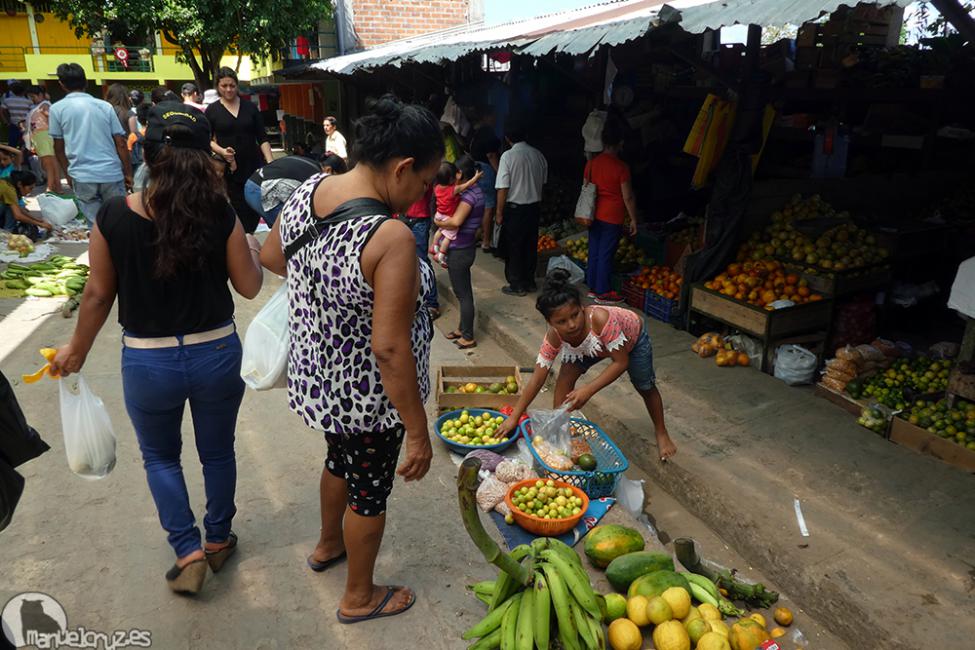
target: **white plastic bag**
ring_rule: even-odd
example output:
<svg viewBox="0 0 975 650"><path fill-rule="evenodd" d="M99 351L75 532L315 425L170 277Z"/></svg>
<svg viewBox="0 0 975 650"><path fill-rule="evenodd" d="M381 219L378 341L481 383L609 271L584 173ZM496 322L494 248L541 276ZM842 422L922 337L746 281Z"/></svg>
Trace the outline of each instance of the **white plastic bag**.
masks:
<svg viewBox="0 0 975 650"><path fill-rule="evenodd" d="M280 380L285 378L288 357L289 335L288 317L289 313L287 290L287 284L282 284L257 314L247 329L243 342L241 372L241 376L247 386L257 391L266 390L287 385Z"/></svg>
<svg viewBox="0 0 975 650"><path fill-rule="evenodd" d="M810 384L813 380L817 364L817 358L815 354L799 345L788 344L780 346L777 350L774 368L774 376L790 385Z"/></svg>
<svg viewBox="0 0 975 650"><path fill-rule="evenodd" d="M569 271L569 283L574 284L581 282L585 279L585 273L566 256L562 255L553 257L549 260L546 272L546 274L550 273L555 269L560 268Z"/></svg>
<svg viewBox="0 0 975 650"><path fill-rule="evenodd" d="M630 479L624 476L620 480L616 489L616 496L619 504L634 517L638 517L643 513L645 496L644 481Z"/></svg>
<svg viewBox="0 0 975 650"><path fill-rule="evenodd" d="M73 200L60 197L54 194L46 193L37 197L38 204L40 208L43 218L48 222L55 226L64 226L75 218L78 213L77 205Z"/></svg>
<svg viewBox="0 0 975 650"><path fill-rule="evenodd" d="M82 375L78 374L59 380L61 421L69 469L77 475L90 480L103 478L111 472L116 463L116 439L109 415L101 399L92 393Z"/></svg>

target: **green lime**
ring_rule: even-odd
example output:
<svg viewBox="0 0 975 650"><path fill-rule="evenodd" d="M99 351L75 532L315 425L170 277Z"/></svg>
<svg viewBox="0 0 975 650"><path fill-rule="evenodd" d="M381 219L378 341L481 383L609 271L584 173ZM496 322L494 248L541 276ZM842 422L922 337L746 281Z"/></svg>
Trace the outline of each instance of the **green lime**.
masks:
<svg viewBox="0 0 975 650"><path fill-rule="evenodd" d="M583 454L578 458L577 463L580 468L584 471L591 471L595 470L597 466L597 462L594 456L590 454Z"/></svg>

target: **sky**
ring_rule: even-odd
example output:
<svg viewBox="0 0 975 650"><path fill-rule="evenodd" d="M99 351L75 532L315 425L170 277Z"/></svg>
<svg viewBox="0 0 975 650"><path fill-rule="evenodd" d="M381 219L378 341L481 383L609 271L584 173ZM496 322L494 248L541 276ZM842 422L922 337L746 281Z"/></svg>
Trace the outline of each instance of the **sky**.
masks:
<svg viewBox="0 0 975 650"><path fill-rule="evenodd" d="M595 4L599 4L600 0L485 0L484 4L485 14L485 22L490 25L521 19L531 18L536 16L588 6Z"/></svg>

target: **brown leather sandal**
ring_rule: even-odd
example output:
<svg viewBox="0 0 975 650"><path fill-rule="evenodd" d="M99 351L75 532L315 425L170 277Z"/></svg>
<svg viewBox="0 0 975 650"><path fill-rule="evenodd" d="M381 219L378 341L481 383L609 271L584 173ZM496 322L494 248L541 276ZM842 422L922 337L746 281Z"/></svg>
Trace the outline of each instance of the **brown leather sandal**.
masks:
<svg viewBox="0 0 975 650"><path fill-rule="evenodd" d="M168 586L175 593L194 595L200 592L206 578L208 567L206 559L200 558L190 562L181 568L175 564L165 575Z"/></svg>
<svg viewBox="0 0 975 650"><path fill-rule="evenodd" d="M234 532L230 532L228 538L226 546L218 550L214 551L205 550L205 553L207 562L214 573L218 573L228 559L235 553L238 542L238 537Z"/></svg>

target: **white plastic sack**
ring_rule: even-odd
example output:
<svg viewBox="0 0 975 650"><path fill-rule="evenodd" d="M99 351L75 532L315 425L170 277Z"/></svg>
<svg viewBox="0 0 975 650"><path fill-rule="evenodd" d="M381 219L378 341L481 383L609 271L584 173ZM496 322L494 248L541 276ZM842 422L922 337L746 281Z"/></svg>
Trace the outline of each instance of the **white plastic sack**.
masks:
<svg viewBox="0 0 975 650"><path fill-rule="evenodd" d="M289 337L287 283L278 289L261 309L249 326L244 337L242 355L241 376L247 386L255 390L266 390L287 385L284 381L288 357Z"/></svg>
<svg viewBox="0 0 975 650"><path fill-rule="evenodd" d="M616 489L616 495L618 503L628 512L634 517L639 517L643 512L645 496L644 481L629 479L624 476L620 480Z"/></svg>
<svg viewBox="0 0 975 650"><path fill-rule="evenodd" d="M555 269L560 268L569 271L569 283L574 284L584 281L585 277L585 273L566 256L562 255L553 257L549 260L546 272L546 274L550 273Z"/></svg>
<svg viewBox="0 0 975 650"><path fill-rule="evenodd" d="M817 364L817 358L815 354L799 345L788 344L780 346L777 350L774 368L774 376L790 385L810 384L813 380Z"/></svg>
<svg viewBox="0 0 975 650"><path fill-rule="evenodd" d="M50 193L45 193L37 197L38 204L40 208L43 218L48 222L55 226L64 226L75 218L78 213L77 205L73 200L60 197Z"/></svg>
<svg viewBox="0 0 975 650"><path fill-rule="evenodd" d="M61 421L69 469L77 475L92 480L103 478L111 472L116 463L116 439L109 415L101 399L92 393L82 375L78 374L59 380Z"/></svg>

